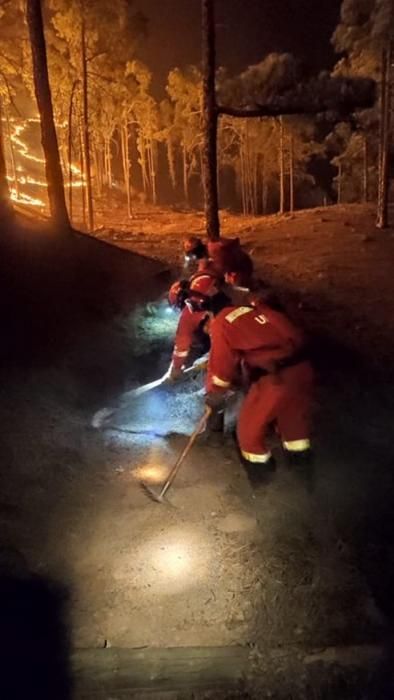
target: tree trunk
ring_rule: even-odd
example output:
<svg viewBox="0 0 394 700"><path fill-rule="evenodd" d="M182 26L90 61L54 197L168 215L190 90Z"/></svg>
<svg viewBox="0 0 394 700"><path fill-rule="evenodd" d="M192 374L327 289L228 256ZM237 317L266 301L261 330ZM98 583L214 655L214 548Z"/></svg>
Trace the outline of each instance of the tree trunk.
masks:
<svg viewBox="0 0 394 700"><path fill-rule="evenodd" d="M3 129L2 110L2 104L0 99L0 217L3 217L10 213L11 208L10 205L10 198L7 177L6 163L4 149Z"/></svg>
<svg viewBox="0 0 394 700"><path fill-rule="evenodd" d="M267 215L268 209L269 186L268 182L265 180L263 188L263 213Z"/></svg>
<svg viewBox="0 0 394 700"><path fill-rule="evenodd" d="M285 201L285 169L284 146L284 131L283 118L281 115L279 118L279 126L280 130L279 139L279 159L280 181L280 194L279 213L282 214L284 213Z"/></svg>
<svg viewBox="0 0 394 700"><path fill-rule="evenodd" d="M11 127L10 123L9 114L7 107L5 107L4 110L6 119L8 140L12 171L12 175L14 183L14 187L17 200L19 196L19 188L18 175L16 167L16 163L14 147L12 139ZM3 150L4 148L4 140L3 142ZM0 113L1 111L1 104L0 106Z"/></svg>
<svg viewBox="0 0 394 700"><path fill-rule="evenodd" d="M260 180L261 198L261 212L263 215L266 213L265 208L265 195L266 189L265 166L265 157L264 153L262 154L261 155L261 167L260 172L261 176Z"/></svg>
<svg viewBox="0 0 394 700"><path fill-rule="evenodd" d="M139 161L141 169L143 188L144 194L147 195L149 188L149 180L147 172L147 163L146 148L145 137L140 124L139 128L139 132L137 142L137 147L139 155Z"/></svg>
<svg viewBox="0 0 394 700"><path fill-rule="evenodd" d="M256 216L258 212L258 159L255 152L253 152L253 212Z"/></svg>
<svg viewBox="0 0 394 700"><path fill-rule="evenodd" d="M154 143L152 138L150 142L148 154L149 155L149 159L150 175L152 191L152 202L155 206L157 202L156 181L156 159L155 148Z"/></svg>
<svg viewBox="0 0 394 700"><path fill-rule="evenodd" d="M89 124L88 84L86 47L86 30L84 6L85 0L81 0L81 64L82 86L83 123L83 143L85 167L86 181L87 210L88 214L88 230L92 231L94 227L92 186L91 169L90 141Z"/></svg>
<svg viewBox="0 0 394 700"><path fill-rule="evenodd" d="M290 199L290 212L292 213L294 210L294 139L292 134L290 137L290 148L289 171L289 177Z"/></svg>
<svg viewBox="0 0 394 700"><path fill-rule="evenodd" d="M83 131L82 118L79 125L79 134L80 156L80 165L82 184L81 188L82 210L83 223L86 227L87 220L86 213L86 177L84 156Z"/></svg>
<svg viewBox="0 0 394 700"><path fill-rule="evenodd" d="M122 156L124 176L124 180L126 189L127 201L127 208L129 219L133 216L131 200L130 173L129 143L129 135L127 119L121 129L121 138Z"/></svg>
<svg viewBox="0 0 394 700"><path fill-rule="evenodd" d="M133 217L132 191L131 180L131 170L130 151L129 138L130 140L129 126L126 122L125 130L126 144L126 154L128 170L128 182L129 196L128 213L129 217Z"/></svg>
<svg viewBox="0 0 394 700"><path fill-rule="evenodd" d="M110 139L106 136L104 146L104 159L105 181L106 185L110 188L112 187L112 175L111 160L110 143Z"/></svg>
<svg viewBox="0 0 394 700"><path fill-rule="evenodd" d="M169 170L170 179L173 190L175 191L177 182L176 181L176 173L175 164L174 149L173 140L171 135L168 135L167 142L167 158Z"/></svg>
<svg viewBox="0 0 394 700"><path fill-rule="evenodd" d="M182 154L183 158L183 186L185 201L188 206L189 204L189 197L188 182L187 161L187 157L185 145L183 144Z"/></svg>
<svg viewBox="0 0 394 700"><path fill-rule="evenodd" d="M204 140L203 147L203 181L205 204L205 211L207 235L210 240L214 241L220 238L220 226L218 210L217 158L217 129L218 115L215 91L215 74L216 66L215 45L214 0L202 0L202 53L203 75L203 104L202 109Z"/></svg>
<svg viewBox="0 0 394 700"><path fill-rule="evenodd" d="M78 84L77 79L73 83L70 98L68 120L68 166L69 174L68 172L69 190L69 214L70 220L72 223L73 213L73 186L72 156L73 112L73 107L75 91Z"/></svg>
<svg viewBox="0 0 394 700"><path fill-rule="evenodd" d="M244 146L244 141L245 140L241 139L240 146L240 154L239 158L240 162L240 174L239 176L240 180L242 203L242 207L243 215L247 215L247 205L246 186L245 181Z"/></svg>
<svg viewBox="0 0 394 700"><path fill-rule="evenodd" d="M385 229L388 225L388 202L389 180L389 158L390 136L390 98L391 92L390 88L392 45L390 40L387 47L382 51L382 70L381 93L381 111L380 132L379 155L378 190L378 198L376 227Z"/></svg>
<svg viewBox="0 0 394 700"><path fill-rule="evenodd" d="M367 204L369 196L368 169L368 144L367 135L364 131L363 138L363 201Z"/></svg>
<svg viewBox="0 0 394 700"><path fill-rule="evenodd" d="M49 82L46 49L42 15L41 0L26 0L26 15L32 53L34 87L40 118L42 143L45 159L45 166L50 212L56 224L65 229L70 229L70 224L66 206L63 175L61 168L57 135L55 129L53 109Z"/></svg>

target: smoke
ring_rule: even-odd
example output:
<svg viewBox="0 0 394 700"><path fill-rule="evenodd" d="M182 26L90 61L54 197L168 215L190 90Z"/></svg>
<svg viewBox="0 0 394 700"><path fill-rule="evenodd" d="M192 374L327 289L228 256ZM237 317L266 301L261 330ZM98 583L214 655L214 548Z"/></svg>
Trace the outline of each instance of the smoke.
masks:
<svg viewBox="0 0 394 700"><path fill-rule="evenodd" d="M392 30L392 0L343 0L341 8L341 20L332 37L332 43L338 53L345 52L355 54L365 49L370 50L380 50L382 41L387 41Z"/></svg>
<svg viewBox="0 0 394 700"><path fill-rule="evenodd" d="M375 0L375 6L372 18L372 28L371 33L373 38L379 40L388 38L390 33L394 34L393 25L393 9L392 0Z"/></svg>
<svg viewBox="0 0 394 700"><path fill-rule="evenodd" d="M284 94L296 85L301 76L301 70L300 65L290 53L283 54L271 53L262 61L249 67L235 78L225 79L219 85L219 98L222 103L242 107L254 104L270 102L273 98Z"/></svg>

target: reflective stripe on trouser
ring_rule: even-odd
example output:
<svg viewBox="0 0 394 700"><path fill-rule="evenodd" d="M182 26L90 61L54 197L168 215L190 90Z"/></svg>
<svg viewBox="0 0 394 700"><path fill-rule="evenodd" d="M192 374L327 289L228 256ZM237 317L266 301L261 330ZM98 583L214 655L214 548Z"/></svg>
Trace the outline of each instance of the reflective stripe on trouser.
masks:
<svg viewBox="0 0 394 700"><path fill-rule="evenodd" d="M237 428L238 441L241 452L257 455L264 455L268 453L269 449L266 443L266 433L271 423L275 423L286 449L286 445L297 445L301 441L307 441L310 430L310 419L313 384L313 372L309 365L307 363L289 368L282 372L281 383L275 383L270 376L264 376L252 385L242 405L239 416Z"/></svg>
<svg viewBox="0 0 394 700"><path fill-rule="evenodd" d="M283 445L286 450L292 452L300 452L305 451L310 449L311 444L309 439L298 439L300 440L287 441L283 441Z"/></svg>
<svg viewBox="0 0 394 700"><path fill-rule="evenodd" d="M266 463L270 460L271 456L271 452L269 452L262 454L257 454L251 453L241 450L242 457L246 460L252 463L259 463L264 464Z"/></svg>

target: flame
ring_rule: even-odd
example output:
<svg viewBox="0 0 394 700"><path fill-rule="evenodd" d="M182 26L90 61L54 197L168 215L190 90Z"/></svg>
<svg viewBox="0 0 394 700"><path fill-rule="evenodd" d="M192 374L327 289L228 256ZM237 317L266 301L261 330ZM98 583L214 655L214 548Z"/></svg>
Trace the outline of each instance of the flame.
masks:
<svg viewBox="0 0 394 700"><path fill-rule="evenodd" d="M39 198L35 198L31 197L25 193L17 193L14 187L10 187L10 198L17 203L26 204L34 206L45 207L45 203L41 200Z"/></svg>
<svg viewBox="0 0 394 700"><path fill-rule="evenodd" d="M14 119L10 119L11 132L10 135L11 140L14 145L19 156L26 160L37 164L42 170L45 165L45 159L31 152L27 143L23 140L22 136L29 124L40 124L39 116L27 118L23 123L18 122ZM42 199L30 195L24 192L17 191L15 180L13 176L8 175L7 178L11 184L10 191L10 196L13 201L23 204L45 208L46 204ZM45 180L34 177L26 172L25 168L19 162L16 167L18 185L25 186L27 185L46 189L47 185ZM70 167L73 175L76 176L71 185L72 188L79 188L83 187L86 181L81 170L77 165L72 163ZM66 123L56 125L64 129ZM71 183L65 183L65 187L69 188Z"/></svg>

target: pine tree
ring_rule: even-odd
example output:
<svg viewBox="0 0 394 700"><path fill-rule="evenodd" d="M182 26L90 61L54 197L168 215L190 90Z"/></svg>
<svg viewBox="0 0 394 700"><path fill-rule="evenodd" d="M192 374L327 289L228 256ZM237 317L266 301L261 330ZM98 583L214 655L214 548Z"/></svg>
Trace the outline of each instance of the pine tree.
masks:
<svg viewBox="0 0 394 700"><path fill-rule="evenodd" d="M202 51L203 73L203 92L202 111L204 136L202 154L204 197L207 234L209 239L214 241L220 239L220 229L218 209L217 134L218 113L216 104L215 81L216 64L215 49L214 6L213 0L202 0Z"/></svg>
<svg viewBox="0 0 394 700"><path fill-rule="evenodd" d="M10 197L7 179L7 173L4 150L3 127L3 113L1 99L0 97L0 220L10 213Z"/></svg>
<svg viewBox="0 0 394 700"><path fill-rule="evenodd" d="M360 189L360 195L362 199L370 198L371 190L378 190L377 227L383 227L387 224L388 172L389 123L390 115L388 93L390 86L390 77L393 30L393 5L391 0L343 0L341 10L341 20L333 36L333 44L338 53L346 54L337 64L334 74L341 76L368 76L376 80L380 87L380 112L378 101L373 109L357 112L357 126L362 132L362 139L359 176L363 183ZM352 150L347 142L341 162L346 169L347 156Z"/></svg>
<svg viewBox="0 0 394 700"><path fill-rule="evenodd" d="M66 231L70 227L65 198L63 175L61 167L57 136L55 126L48 72L46 48L43 24L41 2L40 0L26 0L26 13L32 53L34 85L41 124L42 144L45 157L45 166L50 210L52 218L62 231Z"/></svg>

